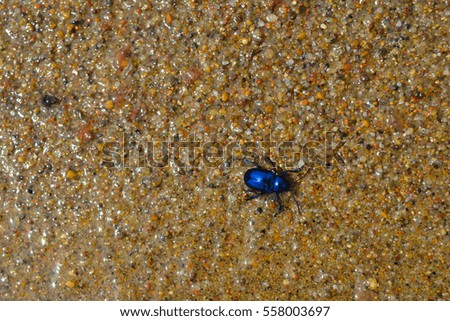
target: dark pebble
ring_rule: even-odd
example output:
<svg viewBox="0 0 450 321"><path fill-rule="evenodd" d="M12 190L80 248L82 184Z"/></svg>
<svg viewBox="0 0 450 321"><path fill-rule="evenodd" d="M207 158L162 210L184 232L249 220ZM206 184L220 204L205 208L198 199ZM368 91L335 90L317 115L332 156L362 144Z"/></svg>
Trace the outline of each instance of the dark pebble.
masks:
<svg viewBox="0 0 450 321"><path fill-rule="evenodd" d="M42 104L47 107L51 107L54 104L58 102L58 99L54 96L47 94L45 94L42 99Z"/></svg>

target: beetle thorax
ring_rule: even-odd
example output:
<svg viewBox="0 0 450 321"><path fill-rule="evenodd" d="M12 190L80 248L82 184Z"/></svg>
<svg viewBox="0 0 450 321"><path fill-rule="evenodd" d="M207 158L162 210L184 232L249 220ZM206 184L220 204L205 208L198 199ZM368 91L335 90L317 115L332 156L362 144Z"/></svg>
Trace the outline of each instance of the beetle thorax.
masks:
<svg viewBox="0 0 450 321"><path fill-rule="evenodd" d="M289 190L290 186L289 182L284 178L280 176L277 176L274 181L273 188L275 192L281 192Z"/></svg>

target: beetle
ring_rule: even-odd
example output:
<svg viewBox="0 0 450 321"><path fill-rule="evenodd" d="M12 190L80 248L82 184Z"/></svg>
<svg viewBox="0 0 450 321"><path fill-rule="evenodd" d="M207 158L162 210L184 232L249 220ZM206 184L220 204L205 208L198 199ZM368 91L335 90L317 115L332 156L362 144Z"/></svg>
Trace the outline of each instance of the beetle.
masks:
<svg viewBox="0 0 450 321"><path fill-rule="evenodd" d="M282 212L283 208L279 194L285 192L292 190L292 181L288 178L288 173L301 171L303 167L291 170L278 170L275 163L267 156L264 158L272 165L272 169L265 169L257 163L248 161L257 167L246 170L244 177L244 182L251 190L259 192L261 193L250 197L246 200L254 199L263 195L274 193L279 206L278 210L278 214ZM299 212L300 212L300 207L297 201L291 193L291 196L296 204ZM303 176L303 177L308 173L309 169Z"/></svg>

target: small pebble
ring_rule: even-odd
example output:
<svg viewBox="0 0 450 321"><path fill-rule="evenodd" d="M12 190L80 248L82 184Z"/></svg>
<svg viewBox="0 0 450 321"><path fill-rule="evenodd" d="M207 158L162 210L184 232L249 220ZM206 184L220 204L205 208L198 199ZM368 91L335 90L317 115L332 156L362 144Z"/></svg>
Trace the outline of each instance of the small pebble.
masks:
<svg viewBox="0 0 450 321"><path fill-rule="evenodd" d="M275 14L269 14L266 19L267 19L268 22L275 22L279 19L278 18Z"/></svg>
<svg viewBox="0 0 450 321"><path fill-rule="evenodd" d="M307 35L306 32L301 32L298 36L298 40L302 40L306 39Z"/></svg>
<svg viewBox="0 0 450 321"><path fill-rule="evenodd" d="M55 96L47 94L45 94L41 100L43 105L47 107L50 107L58 102L58 100Z"/></svg>
<svg viewBox="0 0 450 321"><path fill-rule="evenodd" d="M107 109L112 109L114 106L114 104L112 100L108 100L107 102L106 100L105 107Z"/></svg>
<svg viewBox="0 0 450 321"><path fill-rule="evenodd" d="M171 14L172 13L167 13L165 17L165 20L168 25L169 25L173 22L173 18Z"/></svg>
<svg viewBox="0 0 450 321"><path fill-rule="evenodd" d="M159 175L157 175L152 179L151 184L153 188L156 188L160 186L162 182L162 177Z"/></svg>
<svg viewBox="0 0 450 321"><path fill-rule="evenodd" d="M269 114L273 112L273 105L267 105L265 108L265 112Z"/></svg>
<svg viewBox="0 0 450 321"><path fill-rule="evenodd" d="M77 175L75 171L71 170L68 170L66 174L66 178L71 179L77 178L76 177Z"/></svg>
<svg viewBox="0 0 450 321"><path fill-rule="evenodd" d="M405 132L405 136L408 136L413 134L414 130L413 128L408 128Z"/></svg>
<svg viewBox="0 0 450 321"><path fill-rule="evenodd" d="M271 49L266 49L264 52L264 57L267 59L272 59L274 56L274 51Z"/></svg>
<svg viewBox="0 0 450 321"><path fill-rule="evenodd" d="M223 102L227 102L229 98L229 94L227 92L223 92L221 98L221 99Z"/></svg>
<svg viewBox="0 0 450 321"><path fill-rule="evenodd" d="M241 42L243 45L247 45L249 42L248 38L243 38L241 41Z"/></svg>
<svg viewBox="0 0 450 321"><path fill-rule="evenodd" d="M377 289L379 285L376 279L374 278L370 278L368 283L370 291L371 290L375 290Z"/></svg>

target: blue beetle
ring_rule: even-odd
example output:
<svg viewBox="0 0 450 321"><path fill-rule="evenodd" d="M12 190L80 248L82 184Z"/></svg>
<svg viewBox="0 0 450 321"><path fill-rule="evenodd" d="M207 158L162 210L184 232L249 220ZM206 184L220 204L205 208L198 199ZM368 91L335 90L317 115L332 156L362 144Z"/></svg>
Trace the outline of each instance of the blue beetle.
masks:
<svg viewBox="0 0 450 321"><path fill-rule="evenodd" d="M256 198L262 195L275 193L276 199L279 205L278 212L279 213L283 210L283 206L280 200L279 194L287 191L291 191L292 184L288 177L287 173L292 172L299 172L302 168L291 170L277 170L274 162L269 157L264 158L272 165L272 169L266 169L260 166L258 163L252 162L256 167L246 171L244 175L244 182L249 188L260 193L247 199L250 200ZM291 195L297 206L300 213L300 207L297 201L292 194ZM309 169L308 170L303 176L305 176Z"/></svg>

